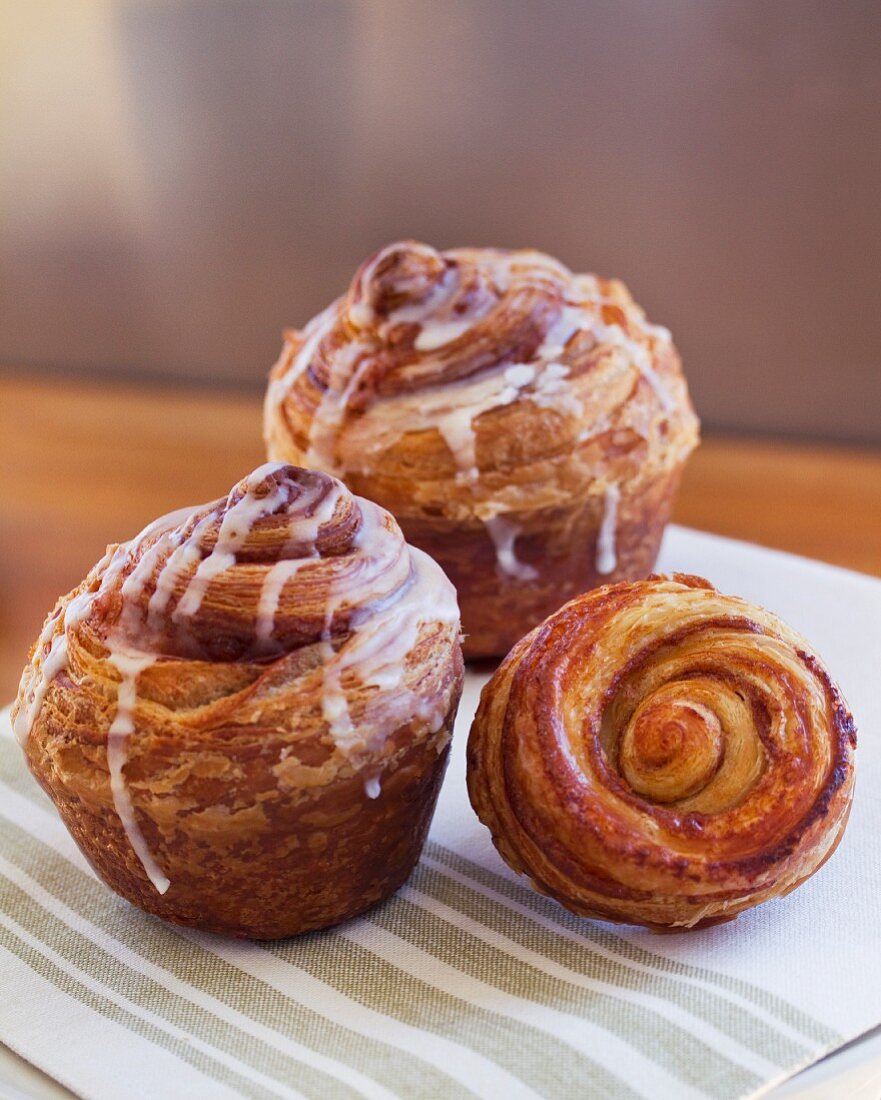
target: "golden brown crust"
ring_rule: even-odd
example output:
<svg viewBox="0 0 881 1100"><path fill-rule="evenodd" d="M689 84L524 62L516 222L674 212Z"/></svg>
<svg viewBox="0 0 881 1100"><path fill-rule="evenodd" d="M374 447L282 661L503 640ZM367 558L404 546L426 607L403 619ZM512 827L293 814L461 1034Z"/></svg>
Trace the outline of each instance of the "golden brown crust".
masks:
<svg viewBox="0 0 881 1100"><path fill-rule="evenodd" d="M360 267L348 292L300 332L290 332L272 374L265 409L265 433L270 457L321 467L344 477L355 491L380 503L395 515L409 540L434 555L457 586L463 613L466 656L502 655L518 637L571 596L600 582L642 577L650 570L684 462L697 441L697 426L675 348L666 330L650 325L621 282L572 273L552 258L530 250L459 249L441 253L417 242L399 242L382 250ZM603 518L621 497L612 524L604 571L598 569Z"/></svg>
<svg viewBox="0 0 881 1100"><path fill-rule="evenodd" d="M568 603L516 646L484 689L468 744L468 783L471 802L509 866L530 876L535 887L580 915L671 930L700 927L735 918L741 911L798 887L830 856L844 831L853 791L856 728L840 692L806 642L772 615L739 599L722 595L700 578L677 575L598 589Z"/></svg>
<svg viewBox="0 0 881 1100"><path fill-rule="evenodd" d="M79 846L108 885L143 909L182 924L239 936L274 939L338 923L388 896L403 882L419 856L442 779L463 676L454 593L438 568L405 545L395 521L321 473L267 466L236 487L227 499L153 525L132 542L112 549L79 588L62 599L47 624L22 681L14 717L31 769L54 802ZM141 655L122 774L135 817L135 828L126 827L108 756L125 703L127 657ZM137 851L136 832L170 886L161 894ZM232 563L210 557L231 539L236 547Z"/></svg>

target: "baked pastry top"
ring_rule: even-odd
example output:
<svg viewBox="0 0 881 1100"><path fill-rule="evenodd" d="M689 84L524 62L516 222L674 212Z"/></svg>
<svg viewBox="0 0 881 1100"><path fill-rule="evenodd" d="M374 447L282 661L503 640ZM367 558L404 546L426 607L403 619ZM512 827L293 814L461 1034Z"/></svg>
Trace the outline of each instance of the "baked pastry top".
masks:
<svg viewBox="0 0 881 1100"><path fill-rule="evenodd" d="M842 695L807 642L767 611L718 591L701 578L677 575L597 589L567 604L516 646L484 689L468 745L468 781L472 804L509 866L530 876L535 886L579 914L658 928L687 929L727 920L762 901L788 893L816 871L835 849L846 825L853 789L856 730Z"/></svg>
<svg viewBox="0 0 881 1100"><path fill-rule="evenodd" d="M394 499L396 516L422 511L455 518L491 520L510 511L567 503L574 491L598 493L649 466L669 466L683 459L697 443L697 424L668 329L649 324L621 281L577 274L538 251L465 248L441 252L409 240L386 247L361 266L348 291L301 331L288 331L280 359L272 371L265 409L265 432L271 457L293 457L346 478L357 491L364 480L384 501Z"/></svg>

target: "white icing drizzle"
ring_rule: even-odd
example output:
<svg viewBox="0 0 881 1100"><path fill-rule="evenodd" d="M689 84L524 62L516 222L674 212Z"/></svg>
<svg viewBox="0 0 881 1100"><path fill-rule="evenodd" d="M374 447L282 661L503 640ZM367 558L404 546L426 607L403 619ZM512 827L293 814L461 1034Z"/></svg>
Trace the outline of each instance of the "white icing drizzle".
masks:
<svg viewBox="0 0 881 1100"><path fill-rule="evenodd" d="M553 362L547 364L538 377L534 390L527 395L539 407L554 409L561 413L565 413L575 417L581 417L584 410L583 402L577 396L569 379L569 367L563 363Z"/></svg>
<svg viewBox="0 0 881 1100"><path fill-rule="evenodd" d="M261 587L258 603L255 630L255 639L259 647L265 647L272 637L276 623L275 619L282 591L285 584L311 562L319 560L317 552L310 557L298 559L281 560L273 565L268 571Z"/></svg>
<svg viewBox="0 0 881 1100"><path fill-rule="evenodd" d="M165 560L165 565L157 579L157 586L148 605L148 623L151 615L164 610L173 590L174 576L169 574L167 564L169 557L187 567L199 560L197 532L201 531L208 521L208 517L200 522L189 540L183 541L182 530L188 526L192 517L192 509L181 509L164 516L150 524L131 541L130 546L135 547L158 532L158 536L153 545L142 555L121 587L122 603L119 628L122 633L135 632L139 626L136 619L138 601L158 562Z"/></svg>
<svg viewBox="0 0 881 1100"><path fill-rule="evenodd" d="M312 487L302 489L297 501L298 512L295 518L295 525L284 551L286 553L296 547L306 546L309 558L319 555L316 546L320 528L332 520L338 505L344 493L344 486L338 482L333 482L328 490L317 479Z"/></svg>
<svg viewBox="0 0 881 1100"><path fill-rule="evenodd" d="M333 362L331 375L310 426L307 452L305 458L306 465L317 467L336 474L341 473L337 465L334 446L338 430L345 417L349 401L360 383L363 376L372 366L372 358L363 355L364 351L361 345L355 342L340 350ZM341 388L341 380L348 376L348 381Z"/></svg>
<svg viewBox="0 0 881 1100"><path fill-rule="evenodd" d="M339 302L335 301L308 323L302 333L302 343L298 352L291 359L286 369L276 378L271 381L267 390L266 404L267 410L276 411L283 402L296 379L307 370L320 342L331 330L337 322L339 307ZM276 367L287 360L290 355L290 350L286 343Z"/></svg>
<svg viewBox="0 0 881 1100"><path fill-rule="evenodd" d="M442 701L436 700L420 708L418 689L403 693L400 688L405 673L406 659L416 645L422 623L454 624L460 621L455 589L433 560L420 549L403 544L410 563L411 582L396 601L368 618L364 626L356 629L354 643L348 642L339 655L342 669L357 667L361 682L384 690L384 698L390 701L384 723L389 731L417 714L434 730L440 728L444 717Z"/></svg>
<svg viewBox="0 0 881 1100"><path fill-rule="evenodd" d="M572 276L574 286L582 300L600 303L604 300L600 287L598 278L595 274L586 273Z"/></svg>
<svg viewBox="0 0 881 1100"><path fill-rule="evenodd" d="M533 382L536 376L536 367L531 364L522 363L509 366L504 369L504 374L505 382L510 386L519 390Z"/></svg>
<svg viewBox="0 0 881 1100"><path fill-rule="evenodd" d="M597 320L591 324L591 330L599 343L623 350L652 388L664 411L670 413L675 407L675 402L652 365L650 353L645 345L629 337L618 324L609 325Z"/></svg>
<svg viewBox="0 0 881 1100"><path fill-rule="evenodd" d="M16 715L13 728L16 737L21 745L25 744L51 684L57 675L66 670L68 665L67 633L63 630L52 638L50 649L43 659L40 678L27 699ZM51 619L45 624L37 644L37 653L42 652L56 626L57 619Z"/></svg>
<svg viewBox="0 0 881 1100"><path fill-rule="evenodd" d="M108 732L107 745L107 760L114 806L127 837L145 872L159 894L165 894L171 883L156 862L150 851L136 818L132 798L123 773L128 757L128 741L135 728L133 716L137 700L136 683L140 673L155 662L156 656L115 650L111 650L108 660L120 672L121 678L117 693L117 712Z"/></svg>
<svg viewBox="0 0 881 1100"><path fill-rule="evenodd" d="M334 612L339 606L339 602L332 602L329 595L324 627L321 637L320 646L322 665L322 693L321 704L322 714L334 740L339 745L349 745L353 738L354 728L348 708L348 700L342 684L342 667L333 643L331 628Z"/></svg>
<svg viewBox="0 0 881 1100"><path fill-rule="evenodd" d="M474 422L484 412L510 404L515 401L534 374L534 367L518 364L454 383L386 397L372 404L350 426L350 440L354 445L352 450L366 458L372 453L384 450L408 432L435 429L442 435L455 462L460 480L473 480L478 476Z"/></svg>
<svg viewBox="0 0 881 1100"><path fill-rule="evenodd" d="M357 740L348 707L348 700L342 683L343 661L333 644L332 627L334 614L340 609L348 594L348 584L339 584L329 590L326 599L325 620L320 642L320 650L322 662L322 692L321 707L323 716L337 745L349 746ZM362 506L362 523L352 542L356 549L362 545L367 534L376 537L383 524L376 522L374 511L378 512L376 506L356 498ZM377 552L384 547L381 541L377 543Z"/></svg>
<svg viewBox="0 0 881 1100"><path fill-rule="evenodd" d="M305 547L305 555L301 550L299 557L280 560L269 569L263 583L258 601L255 637L259 647L267 645L275 631L275 618L284 585L302 570L320 559L316 544L320 527L332 519L342 493L342 485L335 483L316 508L315 501L322 488L318 482L312 491L303 491L298 500L298 508L303 509L297 514L296 528L289 542L289 546Z"/></svg>
<svg viewBox="0 0 881 1100"><path fill-rule="evenodd" d="M434 350L458 339L472 328L476 322L476 318L468 320L441 322L430 325L423 325L421 331L414 341L414 347L419 351L429 351Z"/></svg>
<svg viewBox="0 0 881 1100"><path fill-rule="evenodd" d="M537 350L536 355L537 360L546 362L556 360L564 353L566 345L575 333L584 328L593 329L595 322L595 318L582 307L566 303L562 309L560 315L548 330L542 343Z"/></svg>
<svg viewBox="0 0 881 1100"><path fill-rule="evenodd" d="M107 736L107 759L113 801L122 826L131 845L149 878L159 893L164 893L171 884L150 853L137 822L130 794L125 784L123 772L127 759L127 741L134 728L133 716L137 700L136 683L139 673L155 662L156 656L131 652L122 647L115 633L107 639L108 660L120 673L121 679L117 693L117 711ZM63 620L59 627L58 617L48 619L38 642L35 661L51 636L52 640L49 651L43 659L37 682L16 718L15 731L20 743L26 743L52 681L69 667L69 632L85 619L96 600L122 570L130 544L123 544L107 555L96 568L105 568L101 583L95 590L82 592L71 600L62 612ZM143 531L139 538L153 533L160 520Z"/></svg>
<svg viewBox="0 0 881 1100"><path fill-rule="evenodd" d="M270 515L290 499L290 486L285 483L278 483L270 493L262 496L256 495L255 488L265 481L266 477L281 467L279 463L267 463L255 470L246 481L248 487L243 497L224 514L216 542L210 554L199 563L172 615L175 620L193 616L199 609L209 584L218 575L236 564L236 553L245 542L256 521Z"/></svg>
<svg viewBox="0 0 881 1100"><path fill-rule="evenodd" d="M419 351L433 351L458 339L488 315L496 303L490 299L465 314L456 315L451 319L444 320L436 319L435 315L450 300L458 285L458 275L454 268L448 268L433 290L423 300L405 304L389 314L381 335L390 327L403 323L419 323L420 331L414 341L414 348Z"/></svg>
<svg viewBox="0 0 881 1100"><path fill-rule="evenodd" d="M366 265L358 280L362 291L372 284L377 267L391 254L400 250L401 243L394 243L379 250L376 254ZM366 327L376 320L377 316L372 304L363 298L347 306L348 315L352 322L360 327ZM415 242L407 242L406 248L409 253L420 252L431 260L437 260L437 253L429 246ZM429 294L430 301L423 304L424 309L435 309L439 289L436 285ZM445 285L447 272L440 282ZM400 316L399 320L409 319Z"/></svg>
<svg viewBox="0 0 881 1100"><path fill-rule="evenodd" d="M520 388L509 383L505 371L468 384L462 383L433 391L427 402L418 398L426 398L427 391L414 395L414 403L409 410L411 415L417 408L424 428L436 427L446 442L458 469L460 480L474 480L480 475L477 462L474 420L488 410L510 404L516 400ZM403 402L396 402L398 412L406 407Z"/></svg>
<svg viewBox="0 0 881 1100"><path fill-rule="evenodd" d="M507 575L522 581L528 581L536 579L538 575L537 570L530 564L521 562L516 556L514 546L521 529L517 524L501 515L497 515L484 520L487 531L495 546L497 563L501 571Z"/></svg>
<svg viewBox="0 0 881 1100"><path fill-rule="evenodd" d="M347 308L349 318L358 328L365 328L370 325L375 316L375 312L369 304L363 301L359 301L350 304Z"/></svg>
<svg viewBox="0 0 881 1100"><path fill-rule="evenodd" d="M155 662L156 656L132 652L124 647L116 632L107 637L108 660L122 675L117 694L117 713L108 731L107 758L113 801L123 829L150 880L159 893L164 893L170 884L150 853L136 820L131 797L125 785L123 771L127 758L127 741L134 728L133 714L137 703L136 680L141 671ZM69 667L69 633L86 618L97 598L108 589L123 568L130 548L182 513L175 513L152 523L132 542L120 545L106 555L98 565L96 571L104 570L100 585L95 590L82 592L71 600L62 612L63 620L60 631L53 638L49 652L43 660L38 679L27 704L16 717L16 734L22 744L28 739L49 687L56 677ZM48 621L39 640L35 660L59 623L57 617Z"/></svg>
<svg viewBox="0 0 881 1100"><path fill-rule="evenodd" d="M405 303L389 313L379 330L382 336L388 328L404 323L418 323L431 329L433 316L446 304L453 295L458 285L458 276L453 268L447 268L432 289L422 299ZM470 316L472 322L477 319L477 314L473 313Z"/></svg>
<svg viewBox="0 0 881 1100"><path fill-rule="evenodd" d="M642 375L650 385L665 412L671 413L675 408L675 402L657 373L650 363L647 351L641 347L642 354L637 360L637 365Z"/></svg>
<svg viewBox="0 0 881 1100"><path fill-rule="evenodd" d="M437 427L453 457L457 467L457 480L475 481L479 476L476 453L476 435L473 425L474 413L467 408L450 411L438 419Z"/></svg>
<svg viewBox="0 0 881 1100"><path fill-rule="evenodd" d="M367 547L375 570L391 568L399 557L405 555L409 568L409 580L394 599L383 605L366 606L350 620L348 635L337 651L333 647L329 631L333 615L343 602L330 598L322 643L323 677L322 711L336 744L345 752L359 748L364 736L352 725L343 680L348 670L356 670L361 684L382 689L384 699L392 701L382 724L389 730L413 714L415 703L411 693L397 693L405 673L406 656L413 650L422 622L452 623L460 619L454 587L431 558L416 548L408 546L397 531L386 526L381 508L356 496L363 521L355 539L356 547Z"/></svg>
<svg viewBox="0 0 881 1100"><path fill-rule="evenodd" d="M604 493L603 514L596 545L596 569L599 574L606 575L611 574L615 569L617 564L616 549L617 513L620 500L620 488L614 484L609 484L606 488Z"/></svg>
<svg viewBox="0 0 881 1100"><path fill-rule="evenodd" d="M424 622L453 623L459 620L458 604L452 585L430 557L419 549L402 544L409 557L410 581L398 598L386 607L370 613L363 624L355 624L353 636L338 654L341 670L358 666L360 680L364 683L388 690L398 686L403 678L405 659L415 645L420 625Z"/></svg>
<svg viewBox="0 0 881 1100"><path fill-rule="evenodd" d="M109 551L95 567L96 571L105 570L101 586L95 591L86 591L73 598L60 613L52 616L45 623L35 648L31 664L31 673L36 676L36 682L32 684L14 721L14 732L20 744L25 744L42 706L49 688L56 677L69 668L69 646L68 639L70 630L85 619L93 603L108 581L119 573L124 561L124 547L118 547L113 551ZM46 644L50 645L49 652L43 655Z"/></svg>
<svg viewBox="0 0 881 1100"><path fill-rule="evenodd" d="M180 543L166 559L155 581L155 587L148 603L148 625L153 626L165 612L182 576L192 569L196 568L202 557L201 539L203 534L217 519L217 512L211 512L198 521L190 537ZM150 574L142 576L142 584L146 584Z"/></svg>
<svg viewBox="0 0 881 1100"><path fill-rule="evenodd" d="M375 800L381 795L381 781L379 776L373 776L365 780L364 787L365 792L368 798Z"/></svg>

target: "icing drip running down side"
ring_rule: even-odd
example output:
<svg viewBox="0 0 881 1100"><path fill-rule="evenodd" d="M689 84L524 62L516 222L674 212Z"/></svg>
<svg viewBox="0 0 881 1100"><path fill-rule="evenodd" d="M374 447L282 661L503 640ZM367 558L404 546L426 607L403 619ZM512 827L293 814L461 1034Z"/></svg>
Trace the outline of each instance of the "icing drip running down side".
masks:
<svg viewBox="0 0 881 1100"><path fill-rule="evenodd" d="M617 485L611 484L605 488L603 502L603 514L598 536L596 550L596 571L602 575L612 574L617 566L616 544L617 515L620 498L620 490Z"/></svg>
<svg viewBox="0 0 881 1100"><path fill-rule="evenodd" d="M140 673L156 661L154 656L112 652L108 660L120 671L121 679L118 689L116 716L108 731L107 746L107 759L114 805L127 836L147 875L159 894L165 894L171 883L153 858L136 818L132 798L123 775L123 770L128 759L128 739L135 730L133 715L137 700L137 679Z"/></svg>
<svg viewBox="0 0 881 1100"><path fill-rule="evenodd" d="M515 552L515 544L519 531L518 524L500 515L485 520L485 526L495 546L498 567L503 573L522 581L532 581L538 576L534 567L519 560Z"/></svg>
<svg viewBox="0 0 881 1100"><path fill-rule="evenodd" d="M46 624L23 682L15 722L16 735L25 744L59 673L78 677L70 646L75 633L85 629L107 650L105 659L119 675L115 715L107 735L107 760L114 806L130 844L159 894L170 884L146 843L124 772L138 735L139 687L165 659L266 664L314 646L321 688L319 704L334 750L350 758L356 771L365 748L376 750L398 727L416 717L435 731L443 724L446 702L442 698L426 704L408 678L407 658L424 632L444 628L457 633L459 615L454 588L429 557L408 546L393 518L377 506L353 495L328 474L267 462L238 484L225 500L173 513L154 522L129 542L111 548L78 592ZM379 795L381 776L375 772L363 781L370 799ZM354 719L348 705L353 693L370 696Z"/></svg>

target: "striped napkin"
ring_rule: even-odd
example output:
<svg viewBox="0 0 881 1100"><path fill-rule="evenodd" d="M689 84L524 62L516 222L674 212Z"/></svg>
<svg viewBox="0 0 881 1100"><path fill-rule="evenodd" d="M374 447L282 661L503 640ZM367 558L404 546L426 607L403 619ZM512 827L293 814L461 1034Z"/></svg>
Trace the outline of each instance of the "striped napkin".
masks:
<svg viewBox="0 0 881 1100"><path fill-rule="evenodd" d="M131 908L97 882L26 769L3 715L0 736L0 1039L75 1092L93 1100L170 1098L461 1098L735 1098L753 1096L881 1020L881 938L876 903L881 883L881 706L876 689L881 661L881 582L769 551L675 528L668 533L661 566L705 574L722 588L768 605L812 639L849 695L861 733L856 801L848 832L836 857L797 893L707 932L662 936L578 919L532 891L504 867L468 805L464 781L464 741L484 678L468 675L454 755L424 858L406 886L377 910L332 931L272 944L250 944L176 929Z"/></svg>

